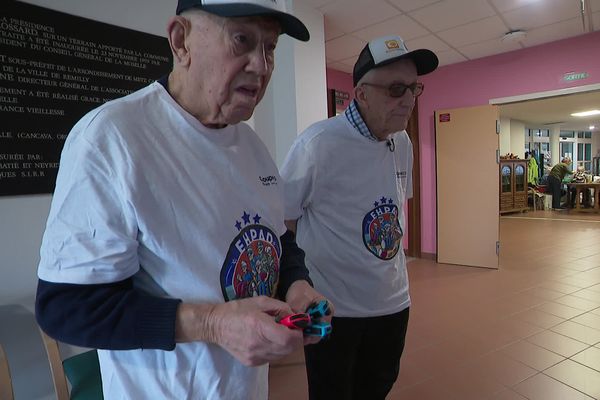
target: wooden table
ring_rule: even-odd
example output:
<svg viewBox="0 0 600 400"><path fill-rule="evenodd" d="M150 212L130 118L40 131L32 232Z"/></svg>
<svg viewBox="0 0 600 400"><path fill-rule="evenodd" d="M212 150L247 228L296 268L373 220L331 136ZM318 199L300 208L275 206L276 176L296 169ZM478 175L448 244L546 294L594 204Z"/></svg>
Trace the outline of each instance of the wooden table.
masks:
<svg viewBox="0 0 600 400"><path fill-rule="evenodd" d="M568 202L570 203L571 200L570 189L575 189L576 194L575 199L576 197L575 205L572 205L574 210L588 210L598 212L600 212L600 198L599 194L600 188L600 183L567 183L568 193ZM592 208L588 209L583 209L580 200L580 192L585 189L593 189L593 195L594 203Z"/></svg>

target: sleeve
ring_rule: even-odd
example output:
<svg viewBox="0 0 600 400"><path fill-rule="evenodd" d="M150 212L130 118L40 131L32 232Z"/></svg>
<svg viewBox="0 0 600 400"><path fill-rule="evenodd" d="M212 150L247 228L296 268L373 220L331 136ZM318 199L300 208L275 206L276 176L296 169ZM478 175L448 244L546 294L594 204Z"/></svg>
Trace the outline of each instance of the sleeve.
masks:
<svg viewBox="0 0 600 400"><path fill-rule="evenodd" d="M309 272L305 265L305 252L297 246L294 233L288 230L281 238L282 248L282 254L280 270L280 276L277 290L276 297L280 299L285 299L288 290L292 283L298 280L305 280L312 286L314 286L309 276Z"/></svg>
<svg viewBox="0 0 600 400"><path fill-rule="evenodd" d="M136 184L129 179L132 163L128 157L124 138L108 117L95 114L87 114L72 130L63 149L56 186L40 252L38 292L36 298L36 317L41 328L51 336L66 343L87 347L119 350L123 349L146 348L172 349L174 345L175 314L179 300L153 297L133 287L131 278L140 268L138 254L138 225L133 203L126 186Z"/></svg>
<svg viewBox="0 0 600 400"><path fill-rule="evenodd" d="M285 220L295 220L301 217L304 209L310 205L314 190L316 170L316 165L313 155L306 148L306 142L299 137L293 145L283 163L280 174L284 181Z"/></svg>
<svg viewBox="0 0 600 400"><path fill-rule="evenodd" d="M72 130L62 152L56 186L40 252L38 278L51 282L83 284L94 284L120 281L132 276L139 270L137 234L138 230L136 214L126 187L128 183L126 170L131 167L132 162L124 155L125 151L119 141L116 130L106 121L99 121L90 123L84 119Z"/></svg>
<svg viewBox="0 0 600 400"><path fill-rule="evenodd" d="M39 326L50 336L62 342L83 347L114 350L149 349L173 350L175 346L175 322L177 308L181 301L177 299L162 298L151 296L133 288L132 278L123 281L106 284L92 284L88 285L55 283L39 280L35 306L35 313Z"/></svg>

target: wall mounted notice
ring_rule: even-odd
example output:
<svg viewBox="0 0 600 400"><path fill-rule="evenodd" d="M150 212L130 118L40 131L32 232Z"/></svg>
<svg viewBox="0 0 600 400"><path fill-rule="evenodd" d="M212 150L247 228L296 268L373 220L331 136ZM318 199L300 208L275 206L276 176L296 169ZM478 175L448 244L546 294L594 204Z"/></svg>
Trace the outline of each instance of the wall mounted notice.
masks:
<svg viewBox="0 0 600 400"><path fill-rule="evenodd" d="M1 0L0 5L0 195L17 195L41 193L51 193L54 189L61 151L70 129L84 114L108 101L132 92L167 74L171 68L171 53L166 38L118 27L12 0Z"/></svg>

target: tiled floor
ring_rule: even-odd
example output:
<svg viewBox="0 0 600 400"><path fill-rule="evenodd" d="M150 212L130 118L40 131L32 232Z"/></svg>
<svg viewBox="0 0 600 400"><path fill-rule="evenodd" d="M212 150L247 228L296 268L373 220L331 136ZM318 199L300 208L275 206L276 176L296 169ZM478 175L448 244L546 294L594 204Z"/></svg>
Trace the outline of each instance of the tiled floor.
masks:
<svg viewBox="0 0 600 400"><path fill-rule="evenodd" d="M565 211L539 211L503 216L500 223L501 253L499 271L440 264L422 259L412 260L409 265L412 305L406 348L402 359L400 376L388 398L395 400L514 400L518 399L545 400L600 399L600 215ZM306 379L302 354L298 353L271 367L271 400L298 400L307 398Z"/></svg>

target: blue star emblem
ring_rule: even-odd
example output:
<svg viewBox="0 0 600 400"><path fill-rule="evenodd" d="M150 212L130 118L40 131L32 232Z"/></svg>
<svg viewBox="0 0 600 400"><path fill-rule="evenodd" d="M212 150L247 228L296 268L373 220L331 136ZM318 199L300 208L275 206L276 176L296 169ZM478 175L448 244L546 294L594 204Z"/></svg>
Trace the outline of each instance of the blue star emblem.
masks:
<svg viewBox="0 0 600 400"><path fill-rule="evenodd" d="M237 231L241 231L242 225L241 227L241 222L236 220L236 222L235 227L239 230Z"/></svg>
<svg viewBox="0 0 600 400"><path fill-rule="evenodd" d="M394 201L390 198L389 200L388 198L388 204L392 204L393 202Z"/></svg>
<svg viewBox="0 0 600 400"><path fill-rule="evenodd" d="M261 218L257 213L253 218L253 220L255 224L259 224Z"/></svg>
<svg viewBox="0 0 600 400"><path fill-rule="evenodd" d="M380 202L375 201L377 202L374 202L374 206L377 207L378 207L379 203Z"/></svg>
<svg viewBox="0 0 600 400"><path fill-rule="evenodd" d="M243 216L242 214L242 218L245 224L249 224L250 222L250 215L248 214L244 211Z"/></svg>
<svg viewBox="0 0 600 400"><path fill-rule="evenodd" d="M380 200L381 203L384 204L386 203L387 199L384 197L383 196Z"/></svg>

